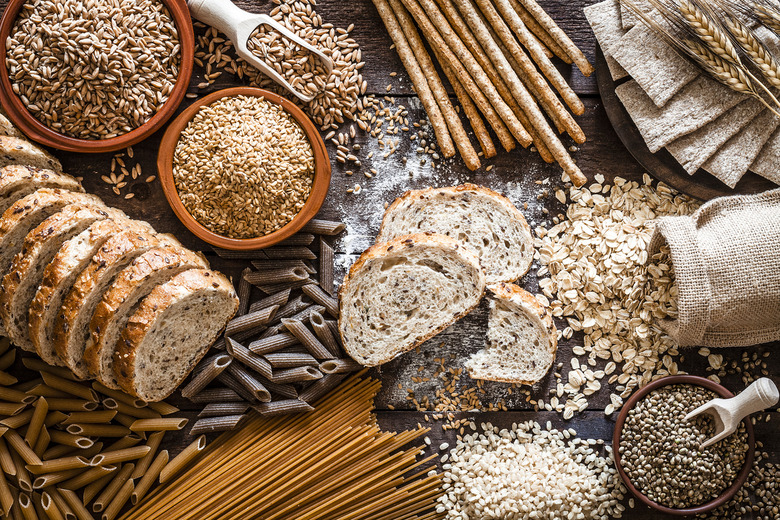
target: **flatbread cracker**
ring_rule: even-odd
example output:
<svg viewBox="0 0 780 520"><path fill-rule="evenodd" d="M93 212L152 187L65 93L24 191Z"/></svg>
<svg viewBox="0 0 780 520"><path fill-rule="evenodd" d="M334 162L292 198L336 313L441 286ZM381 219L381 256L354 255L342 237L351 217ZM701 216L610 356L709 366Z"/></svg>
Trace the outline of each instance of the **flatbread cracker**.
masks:
<svg viewBox="0 0 780 520"><path fill-rule="evenodd" d="M700 75L700 70L686 59L680 55L671 47L652 29L643 24L639 24L628 31L612 49L612 56L637 82L657 107L662 107L678 92Z"/></svg>
<svg viewBox="0 0 780 520"><path fill-rule="evenodd" d="M620 20L620 5L618 0L605 0L605 1L586 7L584 11L586 17L593 30L600 47L605 57L611 75L614 81L621 79L628 76L628 72L612 57L611 53L613 48L627 31L622 28Z"/></svg>
<svg viewBox="0 0 780 520"><path fill-rule="evenodd" d="M681 91L663 108L657 107L638 84L633 80L616 87L616 93L639 130L651 152L656 152L673 141L698 129L715 120L721 115L745 99L744 95L736 92L704 76L700 76Z"/></svg>
<svg viewBox="0 0 780 520"><path fill-rule="evenodd" d="M754 163L750 166L749 170L764 177L774 183L780 185L780 127L772 135L760 152Z"/></svg>
<svg viewBox="0 0 780 520"><path fill-rule="evenodd" d="M622 2L620 2L620 11L622 26L625 30L629 30L641 22L640 18L626 5ZM652 6L645 0L634 0L634 2L643 12L648 13L653 10Z"/></svg>
<svg viewBox="0 0 780 520"><path fill-rule="evenodd" d="M732 137L745 127L764 110L765 106L755 99L745 99L736 106L705 126L668 144L666 148L676 160L691 176Z"/></svg>

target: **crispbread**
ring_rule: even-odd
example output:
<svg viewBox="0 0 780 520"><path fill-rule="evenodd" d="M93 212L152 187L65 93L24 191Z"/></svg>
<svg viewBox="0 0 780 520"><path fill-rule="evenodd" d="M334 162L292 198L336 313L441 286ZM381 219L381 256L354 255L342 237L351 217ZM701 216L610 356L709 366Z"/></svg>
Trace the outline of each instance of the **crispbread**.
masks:
<svg viewBox="0 0 780 520"><path fill-rule="evenodd" d="M640 19L622 0L620 3L620 16L623 29L627 31L640 23ZM653 7L645 0L633 0L634 4L638 7L645 13L649 13L653 12Z"/></svg>
<svg viewBox="0 0 780 520"><path fill-rule="evenodd" d="M22 138L10 136L0 136L0 167L16 164L29 165L41 168L50 169L58 172L62 172L62 167L59 161L48 152L37 146Z"/></svg>
<svg viewBox="0 0 780 520"><path fill-rule="evenodd" d="M79 181L70 175L27 165L10 165L0 168L0 215L16 201L41 188L55 188L82 193L84 190Z"/></svg>
<svg viewBox="0 0 780 520"><path fill-rule="evenodd" d="M780 186L780 129L777 129L763 147L758 156L749 169L757 174L762 176Z"/></svg>
<svg viewBox="0 0 780 520"><path fill-rule="evenodd" d="M704 76L700 76L682 90L663 108L658 108L635 81L629 81L617 87L616 92L644 139L650 151L654 153L673 141L698 129L713 121L744 99L744 95L733 91Z"/></svg>
<svg viewBox="0 0 780 520"><path fill-rule="evenodd" d="M370 366L382 364L422 343L470 312L479 302L485 290L485 275L476 256L471 250L452 238L432 233L403 236L389 242L374 245L364 252L351 268L340 289L340 306L339 331L346 352L359 363Z"/></svg>
<svg viewBox="0 0 780 520"><path fill-rule="evenodd" d="M604 55L613 80L618 81L629 74L612 56L612 48L626 32L621 25L620 14L620 5L618 0L606 0L599 3L584 8L584 13L588 21L591 26Z"/></svg>
<svg viewBox="0 0 780 520"><path fill-rule="evenodd" d="M409 191L394 201L386 211L376 241L380 244L404 235L425 232L440 233L460 241L476 252L485 271L487 283L515 281L527 272L533 260L534 251L531 230L522 214L506 197L492 190L471 183L458 186Z"/></svg>

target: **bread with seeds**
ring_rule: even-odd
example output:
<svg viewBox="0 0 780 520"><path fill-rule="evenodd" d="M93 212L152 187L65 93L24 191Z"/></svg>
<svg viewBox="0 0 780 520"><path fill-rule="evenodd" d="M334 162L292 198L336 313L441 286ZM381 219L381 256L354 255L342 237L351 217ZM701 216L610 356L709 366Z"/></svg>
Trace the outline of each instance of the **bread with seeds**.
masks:
<svg viewBox="0 0 780 520"><path fill-rule="evenodd" d="M48 152L25 139L20 137L10 136L0 136L0 167L11 165L27 165L62 172L62 167L59 161Z"/></svg>
<svg viewBox="0 0 780 520"><path fill-rule="evenodd" d="M0 216L16 201L41 188L54 188L76 192L83 192L84 190L79 181L70 175L27 165L10 165L0 168Z"/></svg>

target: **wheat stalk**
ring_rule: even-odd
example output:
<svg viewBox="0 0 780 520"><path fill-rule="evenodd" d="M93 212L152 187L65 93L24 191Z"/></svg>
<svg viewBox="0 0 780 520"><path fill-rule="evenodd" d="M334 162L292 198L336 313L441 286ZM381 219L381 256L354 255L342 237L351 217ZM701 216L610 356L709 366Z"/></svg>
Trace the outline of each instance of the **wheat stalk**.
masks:
<svg viewBox="0 0 780 520"><path fill-rule="evenodd" d="M770 29L777 34L780 34L780 7L776 3L765 0L750 2L750 7L752 7L752 13L758 20L761 24Z"/></svg>
<svg viewBox="0 0 780 520"><path fill-rule="evenodd" d="M709 13L705 12L704 6L698 2L687 0L677 0L677 6L684 19L692 31L714 52L723 59L740 65L741 63L738 53L727 34L719 27L714 18Z"/></svg>

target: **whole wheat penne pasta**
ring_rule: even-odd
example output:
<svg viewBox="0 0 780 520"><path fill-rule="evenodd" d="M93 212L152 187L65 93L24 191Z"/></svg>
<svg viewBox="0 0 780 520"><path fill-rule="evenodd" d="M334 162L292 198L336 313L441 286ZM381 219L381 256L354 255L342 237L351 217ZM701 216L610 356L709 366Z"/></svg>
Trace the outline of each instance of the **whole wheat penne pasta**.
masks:
<svg viewBox="0 0 780 520"><path fill-rule="evenodd" d="M5 386L10 386L18 383L18 379L4 371L0 370L0 385Z"/></svg>
<svg viewBox="0 0 780 520"><path fill-rule="evenodd" d="M290 384L279 384L265 378L258 378L259 381L275 396L293 399L298 398L298 392L294 385Z"/></svg>
<svg viewBox="0 0 780 520"><path fill-rule="evenodd" d="M127 394L121 391L110 388L95 380L92 384L94 390L119 402L122 402L136 408L142 408L147 406L147 402L139 398Z"/></svg>
<svg viewBox="0 0 780 520"><path fill-rule="evenodd" d="M225 336L233 336L238 333L260 327L270 322L274 317L275 313L280 309L275 305L270 307L256 311L252 313L237 317L230 321L227 326L225 332Z"/></svg>
<svg viewBox="0 0 780 520"><path fill-rule="evenodd" d="M165 434L165 431L159 431L150 435L145 446L149 447L149 451L135 463L136 465L131 475L132 479L140 478L146 472L155 456Z"/></svg>
<svg viewBox="0 0 780 520"><path fill-rule="evenodd" d="M239 301L239 307L237 313L239 316L247 313L250 301L252 288L250 283L244 278L253 270L248 267L243 270L238 283L237 294Z"/></svg>
<svg viewBox="0 0 780 520"><path fill-rule="evenodd" d="M17 503L21 509L22 517L26 520L39 520L33 504L32 500L29 495L22 493L18 495ZM48 500L48 494L47 497Z"/></svg>
<svg viewBox="0 0 780 520"><path fill-rule="evenodd" d="M332 236L340 234L347 226L341 222L331 221L320 219L312 219L304 225L301 231L311 233L318 235L328 235Z"/></svg>
<svg viewBox="0 0 780 520"><path fill-rule="evenodd" d="M69 520L75 520L76 518L75 514L57 488L52 488L42 493L41 502L47 515L50 519L55 518L63 518ZM45 501L42 496L47 492L56 507L56 510L60 513L59 517L52 516L46 508Z"/></svg>
<svg viewBox="0 0 780 520"><path fill-rule="evenodd" d="M2 509L5 516L8 517L10 511L12 506L13 506L14 498L12 493L8 482L4 473L0 472L0 506L2 506Z"/></svg>
<svg viewBox="0 0 780 520"><path fill-rule="evenodd" d="M333 359L324 361L319 366L319 370L325 374L344 373L354 372L361 370L363 366L351 359Z"/></svg>
<svg viewBox="0 0 780 520"><path fill-rule="evenodd" d="M12 366L15 360L16 353L16 349L9 349L10 343L7 338L2 338L6 341L0 341L0 361L0 370L5 370Z"/></svg>
<svg viewBox="0 0 780 520"><path fill-rule="evenodd" d="M182 396L190 398L199 393L224 370L231 364L232 358L229 354L223 353L219 353L206 359L201 364L204 368L193 377L193 378L181 391Z"/></svg>
<svg viewBox="0 0 780 520"><path fill-rule="evenodd" d="M198 418L209 417L214 417L230 415L239 415L244 413L249 409L249 404L241 402L230 402L226 403L208 403L198 414Z"/></svg>
<svg viewBox="0 0 780 520"><path fill-rule="evenodd" d="M50 520L65 520L66 517L64 513L60 508L60 505L55 500L52 494L54 490L52 489L47 492L45 491L41 493L41 501L40 503L46 516ZM72 518L76 518L71 511ZM63 500L62 499L64 505L64 498Z"/></svg>
<svg viewBox="0 0 780 520"><path fill-rule="evenodd" d="M317 258L315 254L307 247L299 246L294 246L290 247L270 247L263 250L268 259L306 259L313 260Z"/></svg>
<svg viewBox="0 0 780 520"><path fill-rule="evenodd" d="M66 432L55 430L50 431L51 440L56 443L79 448L90 448L95 442L85 436L73 435Z"/></svg>
<svg viewBox="0 0 780 520"><path fill-rule="evenodd" d="M41 372L41 376L46 384L53 387L66 392L76 397L79 397L88 401L98 401L98 394L91 388L81 383L66 379L49 372Z"/></svg>
<svg viewBox="0 0 780 520"><path fill-rule="evenodd" d="M66 470L75 469L86 468L90 466L90 461L86 458L82 456L71 456L54 459L46 460L37 465L32 465L28 464L26 467L30 473L37 475L41 475L49 473L55 473Z"/></svg>
<svg viewBox="0 0 780 520"><path fill-rule="evenodd" d="M83 472L60 484L60 487L76 490L80 489L93 482L102 478L107 474L115 472L118 466L114 465L106 464L99 466L93 467Z"/></svg>
<svg viewBox="0 0 780 520"><path fill-rule="evenodd" d="M102 401L103 406L108 409L117 411L119 414L123 414L138 418L146 418L148 419L160 417L162 415L148 407L138 408L129 405L124 402L118 401L113 398L108 398Z"/></svg>
<svg viewBox="0 0 780 520"><path fill-rule="evenodd" d="M325 307L328 313L335 318L339 318L339 309L337 300L326 293L318 286L312 284L302 287L302 291L313 300L317 303Z"/></svg>
<svg viewBox="0 0 780 520"><path fill-rule="evenodd" d="M58 458L74 455L78 453L81 449L65 445L59 444L57 445L51 446L45 451L41 457L42 461L43 460Z"/></svg>
<svg viewBox="0 0 780 520"><path fill-rule="evenodd" d="M91 453L90 457L98 454L104 451L114 451L132 447L137 445L141 442L147 439L136 433L133 433L119 439L102 449L102 443L96 443L96 446L100 444L100 449L96 450L94 446L88 451L95 451Z"/></svg>
<svg viewBox="0 0 780 520"><path fill-rule="evenodd" d="M41 465L42 461L29 445L24 440L17 432L16 430L11 429L6 432L4 436L10 448L20 455L23 460L28 464L33 465Z"/></svg>
<svg viewBox="0 0 780 520"><path fill-rule="evenodd" d="M101 424L110 423L117 414L117 410L98 410L100 411L84 412L71 412L61 424L63 425L78 424Z"/></svg>
<svg viewBox="0 0 780 520"><path fill-rule="evenodd" d="M153 411L163 416L172 414L177 413L180 411L177 407L167 402L163 401L156 402L151 402L146 405Z"/></svg>
<svg viewBox="0 0 780 520"><path fill-rule="evenodd" d="M187 424L188 420L181 418L156 418L152 419L137 419L130 428L133 432L160 431L167 431L180 430Z"/></svg>
<svg viewBox="0 0 780 520"><path fill-rule="evenodd" d="M175 457L166 464L160 472L159 477L159 482L164 483L169 480L180 472L195 459L198 455L206 446L206 439L205 435L201 435Z"/></svg>
<svg viewBox="0 0 780 520"><path fill-rule="evenodd" d="M0 400L18 403L30 403L34 402L38 398L35 396L27 395L26 393L10 388L4 387L0 387Z"/></svg>
<svg viewBox="0 0 780 520"><path fill-rule="evenodd" d="M338 357L340 354L340 348L331 330L320 313L312 313L310 317L310 323L315 334L333 357Z"/></svg>
<svg viewBox="0 0 780 520"><path fill-rule="evenodd" d="M35 477L32 484L33 489L41 489L50 487L59 484L77 476L87 471L86 468L77 468L75 469L66 470L55 473L49 473Z"/></svg>
<svg viewBox="0 0 780 520"><path fill-rule="evenodd" d="M93 516L88 511L77 494L71 490L58 488L57 490L60 495L65 501L77 519L78 520L94 520Z"/></svg>
<svg viewBox="0 0 780 520"><path fill-rule="evenodd" d="M190 435L198 435L208 433L231 430L237 427L246 416L244 415L232 415L228 416L213 417L198 419L194 424L190 431Z"/></svg>
<svg viewBox="0 0 780 520"><path fill-rule="evenodd" d="M101 441L96 441L91 447L84 449L74 450L71 455L77 455L85 457L89 460L95 455L101 452L104 448L104 443ZM108 451L108 448L105 450Z"/></svg>
<svg viewBox="0 0 780 520"><path fill-rule="evenodd" d="M280 268L251 271L242 277L253 285L271 285L297 282L308 278L308 272L302 267L296 266L294 267Z"/></svg>
<svg viewBox="0 0 780 520"><path fill-rule="evenodd" d="M0 469L2 469L2 472L11 476L16 476L16 467L6 442L1 436L0 438Z"/></svg>
<svg viewBox="0 0 780 520"><path fill-rule="evenodd" d="M34 411L29 424L24 438L29 446L34 447L40 434L41 430L44 426L44 422L48 413L48 404L45 398L41 397L35 402Z"/></svg>
<svg viewBox="0 0 780 520"><path fill-rule="evenodd" d="M45 397L64 398L70 398L71 396L67 393L56 389L49 386L44 383L38 383L29 389L24 391L29 395L33 395Z"/></svg>
<svg viewBox="0 0 780 520"><path fill-rule="evenodd" d="M313 242L315 238L313 234L304 232L299 232L277 243L276 246L308 246Z"/></svg>
<svg viewBox="0 0 780 520"><path fill-rule="evenodd" d="M293 383L320 379L324 376L318 369L307 366L298 367L278 370L275 370L273 376L272 381L278 384Z"/></svg>
<svg viewBox="0 0 780 520"><path fill-rule="evenodd" d="M245 369L241 366L237 364L232 364L227 370L233 378L253 396L252 400L256 399L262 402L270 401L271 397L267 389L253 376Z"/></svg>
<svg viewBox="0 0 780 520"><path fill-rule="evenodd" d="M264 416L270 416L294 413L309 412L314 410L313 407L304 401L297 399L288 399L266 403L261 403L257 405L253 405L254 409Z"/></svg>
<svg viewBox="0 0 780 520"><path fill-rule="evenodd" d="M331 357L330 352L301 321L290 319L284 319L282 322L283 326L301 342L315 359L327 359Z"/></svg>
<svg viewBox="0 0 780 520"><path fill-rule="evenodd" d="M342 344L338 323L336 320L327 320L326 322L328 326L331 330L331 332L339 345L343 345Z"/></svg>
<svg viewBox="0 0 780 520"><path fill-rule="evenodd" d="M167 450L162 450L156 457L136 486L131 495L131 501L135 506L145 495L159 476L164 467L169 463L169 455Z"/></svg>
<svg viewBox="0 0 780 520"><path fill-rule="evenodd" d="M129 429L130 426L137 418L125 414L117 413L114 418L114 421L125 427Z"/></svg>
<svg viewBox="0 0 780 520"><path fill-rule="evenodd" d="M107 424L99 424L85 423L83 424L72 424L67 426L66 431L72 434L93 437L122 437L129 434L130 432L129 428L121 425Z"/></svg>
<svg viewBox="0 0 780 520"><path fill-rule="evenodd" d="M152 448L147 445L142 445L111 451L107 451L96 455L91 459L90 464L93 466L116 464L139 459L146 455Z"/></svg>
<svg viewBox="0 0 780 520"><path fill-rule="evenodd" d="M229 259L269 259L265 253L264 250L250 250L240 251L224 249L216 247L212 247L215 253L222 258Z"/></svg>
<svg viewBox="0 0 780 520"><path fill-rule="evenodd" d="M46 372L51 373L60 377L74 381L78 381L78 379L68 368L51 366L39 359L34 357L27 357L22 359L23 365L29 369L39 372Z"/></svg>
<svg viewBox="0 0 780 520"><path fill-rule="evenodd" d="M240 383L229 371L225 371L216 378L219 381L237 394L244 400L252 402L257 399L252 392L251 392Z"/></svg>
<svg viewBox="0 0 780 520"><path fill-rule="evenodd" d="M45 425L42 425L38 436L35 445L33 446L33 450L40 458L42 455L47 449L50 443L51 439L48 429Z"/></svg>
<svg viewBox="0 0 780 520"><path fill-rule="evenodd" d="M317 366L318 362L314 357L307 353L276 352L278 353L271 353L263 356L273 369L282 368L291 368L309 365L310 366Z"/></svg>
<svg viewBox="0 0 780 520"><path fill-rule="evenodd" d="M288 302L291 293L291 289L288 288L268 296L258 301L251 304L249 308L249 312L254 312L261 309L277 305L281 308Z"/></svg>
<svg viewBox="0 0 780 520"><path fill-rule="evenodd" d="M115 472L109 473L97 480L87 485L84 489L82 497L84 505L91 503L94 498L109 484L116 475L116 470ZM128 465L132 466L134 465L130 464Z"/></svg>
<svg viewBox="0 0 780 520"><path fill-rule="evenodd" d="M240 395L230 388L215 388L211 389L207 389L187 398L194 403L226 402L235 401L240 401L243 399Z"/></svg>
<svg viewBox="0 0 780 520"><path fill-rule="evenodd" d="M346 374L326 374L323 377L301 391L299 395L299 399L308 403L312 403L325 394L337 386L347 377Z"/></svg>
<svg viewBox="0 0 780 520"><path fill-rule="evenodd" d="M34 413L34 409L28 409L23 412L13 416L4 418L0 421L0 425L1 425L10 429L19 429L25 425L29 424L32 418Z"/></svg>
<svg viewBox="0 0 780 520"><path fill-rule="evenodd" d="M270 379L272 372L272 366L263 358L254 354L247 348L239 343L228 337L227 339L227 350L235 359L245 366L255 371L259 374Z"/></svg>
<svg viewBox="0 0 780 520"><path fill-rule="evenodd" d="M304 302L302 296L299 296L289 301L278 310L273 320L279 323L282 319L290 317L308 308L311 304Z"/></svg>
<svg viewBox="0 0 780 520"><path fill-rule="evenodd" d="M134 485L132 480L127 480L122 486L116 495L105 509L101 517L102 520L114 520L130 498L134 491Z"/></svg>
<svg viewBox="0 0 780 520"><path fill-rule="evenodd" d="M320 245L319 276L320 278L319 285L328 295L332 295L334 290L334 260L335 256L333 247L320 237ZM457 139L456 144L459 148L462 146ZM472 147L471 151L474 152L474 158L476 155ZM467 136L465 141L468 142ZM463 155L462 149L460 154ZM479 159L476 159L478 164Z"/></svg>
<svg viewBox="0 0 780 520"><path fill-rule="evenodd" d="M20 413L27 408L28 404L27 403L7 402L0 402L0 415L6 416L12 416L16 415Z"/></svg>
<svg viewBox="0 0 780 520"><path fill-rule="evenodd" d="M131 463L124 465L115 475L110 482L97 497L93 504L93 511L97 513L101 512L109 506L120 491L128 482L132 483L130 476L133 471L135 466ZM122 502L123 506L129 499L132 489L128 492L126 497Z"/></svg>
<svg viewBox="0 0 780 520"><path fill-rule="evenodd" d="M33 491L33 488L30 476L25 466L25 462L15 450L10 451L16 470L16 478L19 489L29 493Z"/></svg>
<svg viewBox="0 0 780 520"><path fill-rule="evenodd" d="M48 428L61 424L67 417L67 415L61 411L55 410L54 411L50 410L46 417L44 421L44 425ZM47 403L51 406L50 399L47 399Z"/></svg>
<svg viewBox="0 0 780 520"><path fill-rule="evenodd" d="M256 354L261 355L268 354L299 343L297 338L291 334L285 332L270 337L254 341L248 346L249 350Z"/></svg>
<svg viewBox="0 0 780 520"><path fill-rule="evenodd" d="M49 409L63 412L82 411L93 411L97 409L98 403L93 401L89 401L73 398L49 398L48 400Z"/></svg>
<svg viewBox="0 0 780 520"><path fill-rule="evenodd" d="M288 319L304 322L309 320L312 313L317 312L321 313L325 311L325 307L318 305L310 305L301 311L293 315ZM259 339L260 339L277 334L285 329L284 324L280 323L269 328L266 332L270 334L263 333Z"/></svg>
<svg viewBox="0 0 780 520"><path fill-rule="evenodd" d="M311 279L307 278L305 279L293 282L288 282L276 284L260 285L255 286L266 294L273 294L280 291L288 288L293 289L297 289L301 287L306 284L311 283Z"/></svg>
<svg viewBox="0 0 780 520"><path fill-rule="evenodd" d="M278 260L256 260L250 261L253 267L258 270L276 269L298 267L306 269L308 271L305 261L301 259L294 259L282 260L276 259Z"/></svg>

